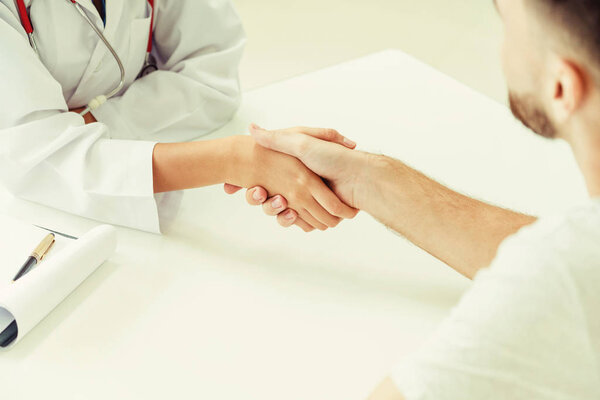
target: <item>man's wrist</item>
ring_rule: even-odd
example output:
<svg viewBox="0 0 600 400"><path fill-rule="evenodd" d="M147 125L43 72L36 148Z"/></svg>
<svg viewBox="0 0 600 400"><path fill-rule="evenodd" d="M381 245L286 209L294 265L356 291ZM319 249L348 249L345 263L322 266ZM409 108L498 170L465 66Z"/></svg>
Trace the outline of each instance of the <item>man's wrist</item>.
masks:
<svg viewBox="0 0 600 400"><path fill-rule="evenodd" d="M373 207L375 202L381 197L381 190L380 186L382 177L387 175L385 171L390 168L390 159L386 156L363 152L361 152L359 158L357 176L354 191L355 207L368 212Z"/></svg>

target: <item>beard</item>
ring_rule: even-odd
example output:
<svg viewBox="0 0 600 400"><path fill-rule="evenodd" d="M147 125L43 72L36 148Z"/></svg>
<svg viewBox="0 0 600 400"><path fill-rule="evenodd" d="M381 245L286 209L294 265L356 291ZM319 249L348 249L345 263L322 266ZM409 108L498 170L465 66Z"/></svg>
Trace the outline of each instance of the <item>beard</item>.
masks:
<svg viewBox="0 0 600 400"><path fill-rule="evenodd" d="M517 96L514 92L509 92L509 98L510 108L514 116L528 128L540 136L547 138L555 138L557 132L555 127L546 113L541 106L539 106L533 98L529 96Z"/></svg>

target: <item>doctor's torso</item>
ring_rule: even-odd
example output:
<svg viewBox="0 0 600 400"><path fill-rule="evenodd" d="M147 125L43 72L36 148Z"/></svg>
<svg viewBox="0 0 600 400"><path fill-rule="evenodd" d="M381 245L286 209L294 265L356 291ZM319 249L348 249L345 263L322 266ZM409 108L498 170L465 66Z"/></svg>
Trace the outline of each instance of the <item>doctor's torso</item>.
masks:
<svg viewBox="0 0 600 400"><path fill-rule="evenodd" d="M153 195L153 152L156 142L191 141L228 123L237 110L241 97L237 68L246 42L242 24L230 0L154 0L153 55L159 69L136 80L145 63L151 22L151 7L148 0L106 0L106 26L92 0L77 0L82 12L69 0L26 0L40 57L39 60L30 44L14 0L0 0L0 181L14 196L92 219L159 233L162 218L172 208ZM84 106L97 96L110 94L120 82L120 70L115 58L92 27L101 31L122 62L125 74L123 88L91 112L97 122L88 124L78 113L68 111Z"/></svg>
<svg viewBox="0 0 600 400"><path fill-rule="evenodd" d="M89 24L79 13L71 3L65 0L29 0L24 2L28 7L41 61L53 77L61 86L64 97L70 108L83 106L99 94L108 92L118 84L120 76L118 65L113 57ZM123 62L125 69L125 85L123 91L135 80L144 64L149 33L151 10L147 0L116 0L106 1L106 26L92 0L79 0L79 4L88 16L104 34ZM14 0L0 0L0 4L5 7L19 18ZM20 25L16 27L26 40L25 32Z"/></svg>

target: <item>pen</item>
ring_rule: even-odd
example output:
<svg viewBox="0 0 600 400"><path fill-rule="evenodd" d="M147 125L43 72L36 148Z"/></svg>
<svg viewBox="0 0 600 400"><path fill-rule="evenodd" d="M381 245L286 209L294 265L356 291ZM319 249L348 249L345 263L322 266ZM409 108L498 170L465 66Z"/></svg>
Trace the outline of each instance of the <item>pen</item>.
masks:
<svg viewBox="0 0 600 400"><path fill-rule="evenodd" d="M41 241L31 254L13 279L14 282L30 271L35 265L43 259L55 242L55 235L51 232ZM0 334L0 347L6 347L15 340L18 334L18 329L16 320L13 320Z"/></svg>
<svg viewBox="0 0 600 400"><path fill-rule="evenodd" d="M46 236L33 251L21 268L18 272L13 279L13 282L17 280L27 273L39 262L40 262L50 249L55 241L55 236L51 233Z"/></svg>

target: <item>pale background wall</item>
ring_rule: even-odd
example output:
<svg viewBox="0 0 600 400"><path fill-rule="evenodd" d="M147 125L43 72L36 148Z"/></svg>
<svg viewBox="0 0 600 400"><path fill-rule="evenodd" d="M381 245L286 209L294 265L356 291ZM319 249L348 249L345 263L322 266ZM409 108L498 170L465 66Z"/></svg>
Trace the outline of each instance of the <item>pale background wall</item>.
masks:
<svg viewBox="0 0 600 400"><path fill-rule="evenodd" d="M243 20L249 39L247 50L241 68L241 76L244 89L252 89L263 85L388 48L398 48L424 61L445 73L499 101L505 102L506 94L499 58L502 27L491 0L233 0Z"/></svg>

